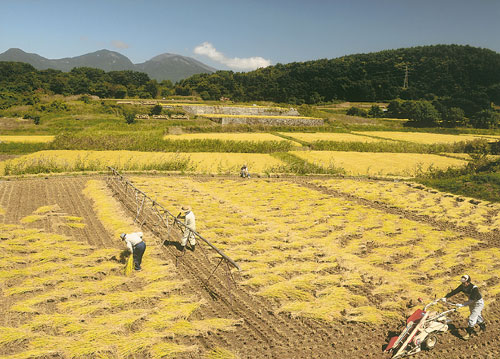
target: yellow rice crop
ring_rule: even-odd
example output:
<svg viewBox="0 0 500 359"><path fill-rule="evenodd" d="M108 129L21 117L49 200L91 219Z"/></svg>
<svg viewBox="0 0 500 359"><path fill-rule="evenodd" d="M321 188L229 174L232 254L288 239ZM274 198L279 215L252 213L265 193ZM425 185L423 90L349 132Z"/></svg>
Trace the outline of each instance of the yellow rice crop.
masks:
<svg viewBox="0 0 500 359"><path fill-rule="evenodd" d="M324 133L320 132L316 133L298 133L295 132L291 133L283 133L283 134L293 138L307 142L322 141L347 142L361 142L365 143L372 142L379 142L383 140L356 134L348 133Z"/></svg>
<svg viewBox="0 0 500 359"><path fill-rule="evenodd" d="M251 173L262 173L276 166L283 165L283 162L267 154L232 153L190 153L189 158L195 163L197 172L208 173L237 173L242 165L246 164Z"/></svg>
<svg viewBox="0 0 500 359"><path fill-rule="evenodd" d="M358 132L352 132L357 134L378 137L391 140L396 140L405 141L424 144L449 144L457 142L466 141L471 141L479 139L474 135L459 135L437 134L432 133L410 132L403 132L381 131L362 131Z"/></svg>
<svg viewBox="0 0 500 359"><path fill-rule="evenodd" d="M49 135L43 135L39 136L31 135L22 136L18 135L1 135L0 138L0 142L14 142L35 143L46 143L51 142L54 140L55 136Z"/></svg>
<svg viewBox="0 0 500 359"><path fill-rule="evenodd" d="M99 171L107 170L107 166L111 166L121 171L134 170L154 169L167 162L190 159L193 171L205 173L236 173L242 165L246 164L252 173L262 173L278 165L284 165L281 161L267 154L241 153L173 153L151 152L119 151L88 151L56 150L54 151L41 151L6 161L10 166L20 172L32 166L41 166L49 171L66 172L78 171L83 167L89 170Z"/></svg>
<svg viewBox="0 0 500 359"><path fill-rule="evenodd" d="M205 139L211 139L227 141L251 141L255 142L272 141L289 141L277 136L273 135L269 133L194 133L190 134L170 135L166 135L162 138L168 140L182 140Z"/></svg>
<svg viewBox="0 0 500 359"><path fill-rule="evenodd" d="M369 175L392 176L400 176L411 177L423 172L428 171L431 167L437 169L443 169L451 167L461 167L465 165L467 161L430 154L396 153L380 153L358 152L330 151L292 151L292 153L309 162L325 167L332 165L343 168L348 175Z"/></svg>

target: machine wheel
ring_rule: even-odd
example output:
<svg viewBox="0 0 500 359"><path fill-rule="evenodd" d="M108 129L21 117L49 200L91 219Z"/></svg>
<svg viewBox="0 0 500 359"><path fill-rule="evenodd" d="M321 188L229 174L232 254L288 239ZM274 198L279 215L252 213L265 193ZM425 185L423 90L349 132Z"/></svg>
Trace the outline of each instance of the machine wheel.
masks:
<svg viewBox="0 0 500 359"><path fill-rule="evenodd" d="M433 334L429 334L422 343L422 345L423 349L427 350L431 350L434 348L438 341L437 336Z"/></svg>

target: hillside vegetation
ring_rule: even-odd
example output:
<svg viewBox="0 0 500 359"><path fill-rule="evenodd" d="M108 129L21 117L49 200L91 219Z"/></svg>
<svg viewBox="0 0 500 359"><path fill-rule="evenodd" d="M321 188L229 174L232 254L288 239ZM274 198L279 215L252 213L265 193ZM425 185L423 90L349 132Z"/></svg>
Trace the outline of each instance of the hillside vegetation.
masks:
<svg viewBox="0 0 500 359"><path fill-rule="evenodd" d="M452 98L457 107L470 106L488 106L491 101L500 103L500 55L490 50L458 45L437 45L384 51L373 53L352 55L336 58L276 65L246 73L235 73L231 71L219 71L214 74L198 74L182 81L176 86L176 92L185 95L196 92L209 99L217 99L222 95L238 101L265 100L292 103L317 103L324 101L344 100L349 101L378 101L398 98L411 99L423 99L433 95ZM406 68L408 68L408 89L403 89Z"/></svg>

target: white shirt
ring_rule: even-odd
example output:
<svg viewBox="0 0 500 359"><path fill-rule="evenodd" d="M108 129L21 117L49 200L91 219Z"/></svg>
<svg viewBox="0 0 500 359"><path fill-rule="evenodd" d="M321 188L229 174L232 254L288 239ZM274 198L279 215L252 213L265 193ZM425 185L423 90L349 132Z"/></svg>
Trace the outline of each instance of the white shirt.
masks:
<svg viewBox="0 0 500 359"><path fill-rule="evenodd" d="M196 231L195 218L194 212L190 211L185 215L185 220L184 224L190 229L193 231Z"/></svg>
<svg viewBox="0 0 500 359"><path fill-rule="evenodd" d="M133 232L135 233L126 234L125 239L126 244L131 253L132 251L133 253L133 247L143 241L142 236L143 238L143 232Z"/></svg>

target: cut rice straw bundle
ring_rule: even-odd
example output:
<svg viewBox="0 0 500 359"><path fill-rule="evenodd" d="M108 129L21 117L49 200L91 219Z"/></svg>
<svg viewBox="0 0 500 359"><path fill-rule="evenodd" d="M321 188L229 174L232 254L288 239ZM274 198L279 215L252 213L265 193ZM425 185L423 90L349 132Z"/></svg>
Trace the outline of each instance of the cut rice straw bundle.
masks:
<svg viewBox="0 0 500 359"><path fill-rule="evenodd" d="M134 266L133 255L130 255L127 260L127 262L125 268L124 273L126 276L130 276L134 268Z"/></svg>

